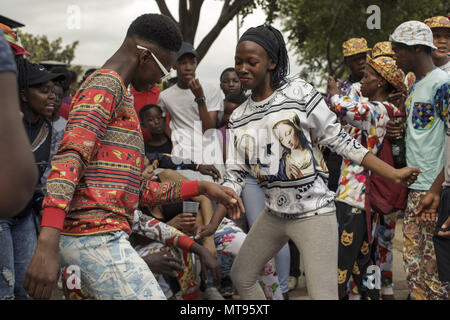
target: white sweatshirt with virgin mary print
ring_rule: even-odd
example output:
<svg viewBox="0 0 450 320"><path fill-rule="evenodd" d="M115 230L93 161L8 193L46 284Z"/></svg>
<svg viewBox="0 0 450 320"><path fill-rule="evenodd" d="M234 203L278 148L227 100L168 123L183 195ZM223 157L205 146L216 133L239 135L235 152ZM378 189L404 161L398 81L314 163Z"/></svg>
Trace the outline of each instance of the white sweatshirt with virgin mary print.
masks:
<svg viewBox="0 0 450 320"><path fill-rule="evenodd" d="M250 97L232 113L229 124L226 171L223 185L230 187L239 195L245 184L245 178L250 170L265 194L265 204L269 212L284 218L302 218L335 211L334 202L335 194L327 188L328 170L318 145L326 146L342 156L360 164L368 151L342 129L335 114L330 111L321 94L305 81L298 79L292 79L263 101L255 102Z"/></svg>

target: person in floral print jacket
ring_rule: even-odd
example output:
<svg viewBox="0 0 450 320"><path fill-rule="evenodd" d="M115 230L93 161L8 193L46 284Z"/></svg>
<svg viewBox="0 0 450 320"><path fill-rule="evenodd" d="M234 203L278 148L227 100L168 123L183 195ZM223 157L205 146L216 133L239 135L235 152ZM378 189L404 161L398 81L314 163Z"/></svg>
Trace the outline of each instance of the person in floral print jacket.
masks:
<svg viewBox="0 0 450 320"><path fill-rule="evenodd" d="M380 147L386 133L386 125L389 120L388 109L392 110L394 115L399 114L399 110L391 103L387 101L390 93L396 89L403 89L404 74L396 65L394 60L389 57L378 57L373 59L368 57L364 75L361 81L361 92L351 97L342 95L333 78L329 79L328 90L331 96L332 107L340 119L345 120L351 127L349 133L354 139L367 146L369 151L376 154ZM371 236L368 232L366 217L365 206L366 174L364 168L348 159L344 159L342 164L340 180L336 195L336 211L339 227L339 238L338 269L339 298L344 298L347 294L347 282L352 274L359 293L371 299L378 298L378 291L364 288L363 283L367 268L372 263L370 259L370 242ZM359 98L361 96L369 98L363 100Z"/></svg>

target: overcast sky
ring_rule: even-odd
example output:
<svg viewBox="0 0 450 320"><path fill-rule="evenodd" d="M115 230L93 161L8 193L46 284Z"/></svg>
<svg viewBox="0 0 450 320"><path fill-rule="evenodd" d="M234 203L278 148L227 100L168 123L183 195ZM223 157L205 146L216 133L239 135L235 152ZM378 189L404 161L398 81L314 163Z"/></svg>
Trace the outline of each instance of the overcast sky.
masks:
<svg viewBox="0 0 450 320"><path fill-rule="evenodd" d="M93 66L100 66L116 51L123 41L129 24L138 16L144 13L160 13L154 0L13 0L9 0L2 5L1 14L25 24L22 30L36 35L45 33L51 41L61 36L65 45L79 39L80 43L75 52L74 64L79 64ZM237 39L236 18L226 26L213 44L197 69L197 75L200 80L218 84L218 78L222 70L234 64L234 52ZM194 44L196 47L218 19L222 5L222 1L206 0L202 8L200 21ZM259 10L246 18L240 32L241 36L247 28L262 24L266 20L263 12ZM80 29L70 28L69 24L76 21L71 14L70 7L80 11ZM178 0L167 0L168 6L175 18L178 18ZM299 72L295 57L291 52L291 75ZM279 21L278 22L273 25L281 30Z"/></svg>

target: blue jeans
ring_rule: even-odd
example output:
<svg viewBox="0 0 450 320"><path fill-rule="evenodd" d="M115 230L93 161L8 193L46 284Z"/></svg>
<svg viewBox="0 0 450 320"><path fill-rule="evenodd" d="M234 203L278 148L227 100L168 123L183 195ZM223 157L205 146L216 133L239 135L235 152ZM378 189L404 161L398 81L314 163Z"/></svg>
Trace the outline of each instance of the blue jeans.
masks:
<svg viewBox="0 0 450 320"><path fill-rule="evenodd" d="M28 299L29 296L23 286L26 271L35 251L37 243L37 237L35 216L33 211L24 217L7 219L0 219L0 285L0 300L13 299Z"/></svg>
<svg viewBox="0 0 450 320"><path fill-rule="evenodd" d="M245 216L247 217L247 221L250 229L265 207L264 198L264 193L253 176L248 175L245 182L245 186L241 194L241 196L246 211ZM275 256L275 262L278 278L282 292L285 293L289 291L290 260L290 252L288 243L286 243Z"/></svg>

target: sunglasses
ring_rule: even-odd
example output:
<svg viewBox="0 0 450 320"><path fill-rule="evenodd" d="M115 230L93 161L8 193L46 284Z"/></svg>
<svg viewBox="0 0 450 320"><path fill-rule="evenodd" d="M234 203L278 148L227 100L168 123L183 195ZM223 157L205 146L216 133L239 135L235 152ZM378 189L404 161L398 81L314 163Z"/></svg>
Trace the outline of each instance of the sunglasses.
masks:
<svg viewBox="0 0 450 320"><path fill-rule="evenodd" d="M146 50L150 52L151 55L160 69L163 75L160 77L160 81L163 82L167 81L171 76L170 72L169 72L157 58L149 49L139 45L137 45L137 48L142 50Z"/></svg>

